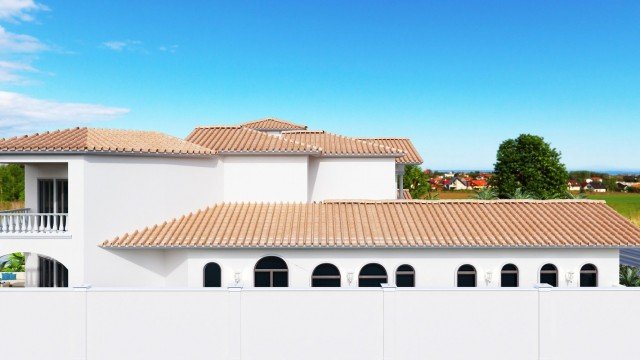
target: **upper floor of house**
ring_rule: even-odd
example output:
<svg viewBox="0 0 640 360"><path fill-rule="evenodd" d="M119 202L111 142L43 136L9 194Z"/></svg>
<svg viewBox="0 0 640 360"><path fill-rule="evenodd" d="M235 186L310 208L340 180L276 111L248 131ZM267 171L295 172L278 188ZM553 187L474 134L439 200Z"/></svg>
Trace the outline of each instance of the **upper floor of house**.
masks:
<svg viewBox="0 0 640 360"><path fill-rule="evenodd" d="M104 232L95 235L108 237L117 229L128 230L150 222L163 220L201 207L223 202L309 202L343 199L391 200L402 196L402 177L406 164L422 164L422 159L408 138L354 138L317 130L278 119L269 118L237 125L197 126L184 140L158 132L110 129L75 128L9 138L0 140L0 164L13 163L23 164L25 169L25 209L0 214L0 233L59 236L105 228Z"/></svg>

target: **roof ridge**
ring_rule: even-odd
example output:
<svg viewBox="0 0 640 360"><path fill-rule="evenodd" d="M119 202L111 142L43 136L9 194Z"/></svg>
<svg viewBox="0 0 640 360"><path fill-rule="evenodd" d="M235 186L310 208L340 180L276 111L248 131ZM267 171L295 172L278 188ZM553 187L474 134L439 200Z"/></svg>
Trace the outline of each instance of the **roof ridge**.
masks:
<svg viewBox="0 0 640 360"><path fill-rule="evenodd" d="M239 126L246 127L249 125L261 122L268 121L272 121L281 123L295 127L301 127L305 129L307 128L307 126L294 123L290 121L282 119L276 117L268 116L269 117L260 118L255 120L251 120L246 122L240 123Z"/></svg>

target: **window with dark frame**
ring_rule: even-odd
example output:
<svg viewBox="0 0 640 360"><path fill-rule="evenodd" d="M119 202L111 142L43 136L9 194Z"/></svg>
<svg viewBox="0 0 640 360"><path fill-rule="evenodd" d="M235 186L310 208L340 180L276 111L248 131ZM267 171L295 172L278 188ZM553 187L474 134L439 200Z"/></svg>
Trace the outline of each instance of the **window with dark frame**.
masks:
<svg viewBox="0 0 640 360"><path fill-rule="evenodd" d="M519 283L518 268L513 264L505 264L501 270L501 287L518 287Z"/></svg>
<svg viewBox="0 0 640 360"><path fill-rule="evenodd" d="M284 260L275 256L269 256L261 259L257 262L254 271L254 287L288 287L288 268Z"/></svg>
<svg viewBox="0 0 640 360"><path fill-rule="evenodd" d="M383 266L379 264L375 263L371 263L364 266L361 270L358 277L359 283L358 287L380 287L384 283L388 283L388 278L387 273Z"/></svg>
<svg viewBox="0 0 640 360"><path fill-rule="evenodd" d="M552 264L545 264L540 271L540 283L550 285L554 287L558 287L558 271L556 266Z"/></svg>
<svg viewBox="0 0 640 360"><path fill-rule="evenodd" d="M595 265L591 264L585 264L580 271L580 287L597 287L597 269Z"/></svg>
<svg viewBox="0 0 640 360"><path fill-rule="evenodd" d="M221 269L219 265L214 262L210 262L205 265L203 269L203 287L221 287Z"/></svg>
<svg viewBox="0 0 640 360"><path fill-rule="evenodd" d="M415 287L415 270L411 265L405 264L398 267L396 271L396 287Z"/></svg>
<svg viewBox="0 0 640 360"><path fill-rule="evenodd" d="M477 276L476 270L472 265L466 264L461 266L460 266L457 272L457 287L476 287L476 274Z"/></svg>
<svg viewBox="0 0 640 360"><path fill-rule="evenodd" d="M319 265L313 270L312 277L312 287L341 287L341 278L339 270L334 264L324 263Z"/></svg>

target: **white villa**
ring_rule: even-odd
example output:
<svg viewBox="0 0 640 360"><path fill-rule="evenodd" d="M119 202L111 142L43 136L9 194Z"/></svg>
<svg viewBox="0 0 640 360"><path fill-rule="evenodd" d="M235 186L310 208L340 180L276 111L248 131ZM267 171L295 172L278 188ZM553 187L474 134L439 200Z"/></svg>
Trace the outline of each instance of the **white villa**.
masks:
<svg viewBox="0 0 640 360"><path fill-rule="evenodd" d="M405 165L423 163L409 138L353 138L316 130L277 119L269 118L234 126L200 126L184 140L156 132L84 128L68 129L0 140L0 162L25 164L25 209L0 213L0 255L19 251L27 254L26 286L39 287L86 285L109 287L213 287L239 283L244 286L303 287L321 286L352 287L388 285L443 288L460 287L529 287L543 282L557 287L610 286L618 285L619 248L640 246L640 230L602 202L582 200L534 201L436 201L404 200L402 181Z"/></svg>

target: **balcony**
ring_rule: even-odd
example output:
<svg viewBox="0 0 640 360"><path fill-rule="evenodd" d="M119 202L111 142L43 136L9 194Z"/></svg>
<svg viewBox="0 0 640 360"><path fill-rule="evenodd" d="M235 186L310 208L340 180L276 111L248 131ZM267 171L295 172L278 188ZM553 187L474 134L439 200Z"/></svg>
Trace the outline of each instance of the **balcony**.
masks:
<svg viewBox="0 0 640 360"><path fill-rule="evenodd" d="M68 224L68 213L32 213L28 207L21 209L17 209L4 211L0 211L0 236L60 236L70 235Z"/></svg>

